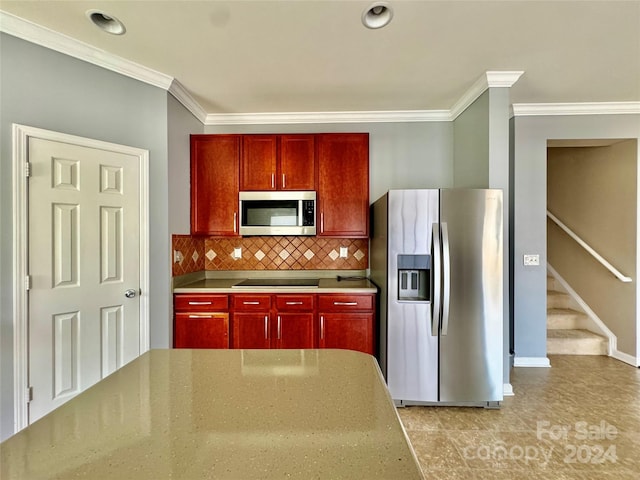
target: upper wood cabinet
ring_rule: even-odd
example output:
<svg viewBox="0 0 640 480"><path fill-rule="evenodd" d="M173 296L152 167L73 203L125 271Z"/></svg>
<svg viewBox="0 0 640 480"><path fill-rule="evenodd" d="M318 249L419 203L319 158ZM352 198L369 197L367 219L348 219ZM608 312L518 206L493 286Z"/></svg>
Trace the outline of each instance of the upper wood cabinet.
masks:
<svg viewBox="0 0 640 480"><path fill-rule="evenodd" d="M291 135L243 135L243 142L240 166L240 190L247 191L286 190L315 190L315 158L314 135L307 135L293 134Z"/></svg>
<svg viewBox="0 0 640 480"><path fill-rule="evenodd" d="M191 135L191 233L195 235L202 234L220 236L238 236L238 225L239 163L242 137L238 135Z"/></svg>
<svg viewBox="0 0 640 480"><path fill-rule="evenodd" d="M319 221L318 235L330 237L367 238L369 233L369 135L365 133L350 133L348 134L322 134L317 136L318 203Z"/></svg>

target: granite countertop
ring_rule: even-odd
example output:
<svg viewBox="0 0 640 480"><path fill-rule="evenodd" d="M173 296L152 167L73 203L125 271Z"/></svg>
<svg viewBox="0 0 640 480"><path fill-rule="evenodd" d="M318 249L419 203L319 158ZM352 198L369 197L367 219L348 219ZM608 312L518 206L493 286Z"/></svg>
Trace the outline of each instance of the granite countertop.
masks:
<svg viewBox="0 0 640 480"><path fill-rule="evenodd" d="M122 479L126 478L223 479L321 478L334 479L424 479L420 468L374 358L365 354L344 350L151 350L22 431L0 444L0 477L4 479L58 479L81 478Z"/></svg>
<svg viewBox="0 0 640 480"><path fill-rule="evenodd" d="M367 279L356 279L358 280L344 279L339 281L336 276L328 278L319 278L318 287L232 287L236 284L246 278L251 278L247 276L240 278L205 278L174 287L174 293L279 293L376 293L377 289L375 285ZM314 276L310 273L309 278Z"/></svg>

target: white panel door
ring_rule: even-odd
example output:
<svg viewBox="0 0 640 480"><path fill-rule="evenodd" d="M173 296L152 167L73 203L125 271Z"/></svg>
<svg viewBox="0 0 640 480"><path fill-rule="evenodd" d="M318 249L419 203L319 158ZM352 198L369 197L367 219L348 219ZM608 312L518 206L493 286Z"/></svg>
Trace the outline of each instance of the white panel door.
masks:
<svg viewBox="0 0 640 480"><path fill-rule="evenodd" d="M28 198L29 210L29 272L31 279L29 294L29 380L33 390L33 399L29 406L29 424L36 420L138 356L140 347L140 307L139 303L140 261L140 165L138 156L30 137L28 146L31 169Z"/></svg>

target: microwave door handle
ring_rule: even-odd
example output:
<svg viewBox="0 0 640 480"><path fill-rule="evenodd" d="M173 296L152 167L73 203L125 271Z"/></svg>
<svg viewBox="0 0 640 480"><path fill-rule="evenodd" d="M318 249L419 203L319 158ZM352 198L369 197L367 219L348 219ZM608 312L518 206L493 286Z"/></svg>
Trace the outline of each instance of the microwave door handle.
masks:
<svg viewBox="0 0 640 480"><path fill-rule="evenodd" d="M304 203L301 199L298 202L298 221L297 223L300 227L304 225L304 206L303 208ZM284 173L283 175L283 188L284 186Z"/></svg>

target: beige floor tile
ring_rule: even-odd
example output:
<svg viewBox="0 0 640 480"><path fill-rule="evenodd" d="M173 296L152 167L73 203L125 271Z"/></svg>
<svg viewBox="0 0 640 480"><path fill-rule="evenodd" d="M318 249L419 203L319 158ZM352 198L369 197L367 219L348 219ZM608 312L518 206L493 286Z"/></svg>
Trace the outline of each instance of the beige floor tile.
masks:
<svg viewBox="0 0 640 480"><path fill-rule="evenodd" d="M427 478L555 480L638 480L640 469L640 370L608 357L592 356L563 356L550 356L552 368L514 368L510 379L516 396L505 398L501 410L443 407L410 407L398 410Z"/></svg>

